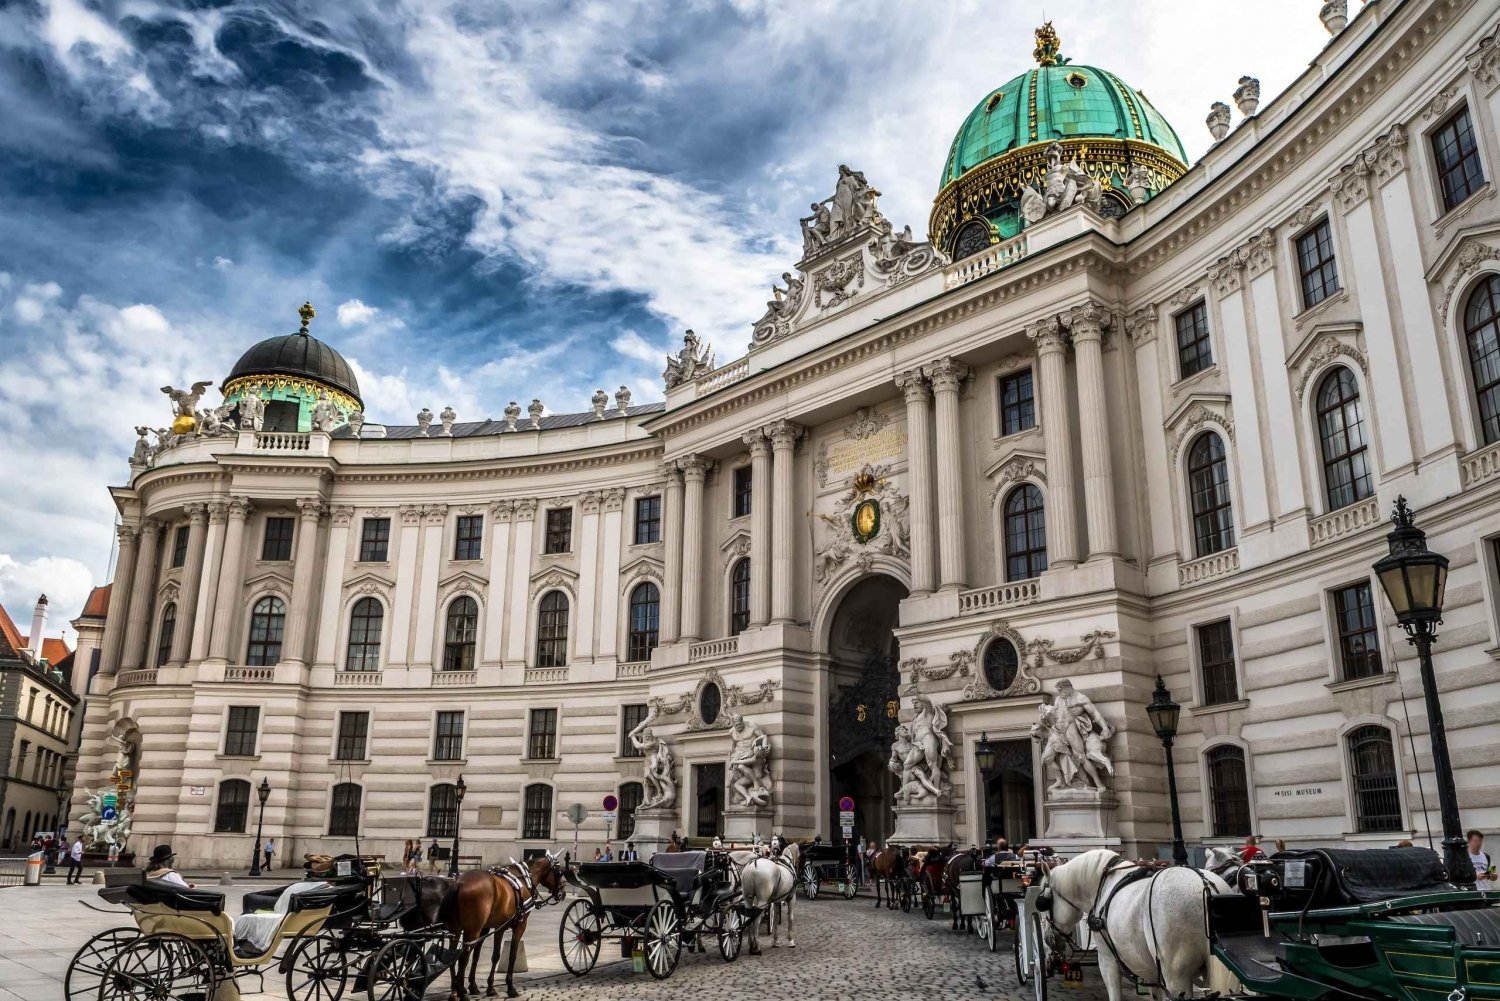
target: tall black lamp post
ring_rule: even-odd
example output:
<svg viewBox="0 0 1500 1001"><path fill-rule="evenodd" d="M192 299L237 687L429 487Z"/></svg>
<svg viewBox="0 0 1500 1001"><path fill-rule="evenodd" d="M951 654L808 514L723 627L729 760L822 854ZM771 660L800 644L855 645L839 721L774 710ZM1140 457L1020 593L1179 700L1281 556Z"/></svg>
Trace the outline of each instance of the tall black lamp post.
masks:
<svg viewBox="0 0 1500 1001"><path fill-rule="evenodd" d="M259 804L259 812L252 864L249 874L251 876L257 876L261 875L262 840L264 813L265 806L271 792L271 787L267 778L263 776L262 781L257 788Z"/></svg>
<svg viewBox="0 0 1500 1001"><path fill-rule="evenodd" d="M450 862L449 875L456 878L459 874L459 859L460 831L462 804L466 791L466 784L461 773L455 784L455 831L453 839L452 856Z"/></svg>
<svg viewBox="0 0 1500 1001"><path fill-rule="evenodd" d="M1391 519L1395 528L1388 534L1389 554L1373 565L1387 597L1411 643L1417 647L1443 831L1444 861L1452 883L1472 886L1475 876L1464 842L1441 705L1439 701L1431 653L1437 626L1441 623L1449 561L1446 557L1426 549L1424 532L1415 526L1413 516L1404 497L1398 497Z"/></svg>
<svg viewBox="0 0 1500 1001"><path fill-rule="evenodd" d="M988 813L986 776L996 768L998 754L988 739L987 732L983 732L975 750L975 761L982 788L982 795L986 796L986 813ZM986 840L990 839L991 835L986 826Z"/></svg>
<svg viewBox="0 0 1500 1001"><path fill-rule="evenodd" d="M1188 856L1183 836L1172 748L1177 730L1181 707L1174 702L1162 678L1158 674L1152 702L1146 708L1155 733L1162 742L1165 753L1173 830L1173 857L1175 865L1188 865Z"/></svg>

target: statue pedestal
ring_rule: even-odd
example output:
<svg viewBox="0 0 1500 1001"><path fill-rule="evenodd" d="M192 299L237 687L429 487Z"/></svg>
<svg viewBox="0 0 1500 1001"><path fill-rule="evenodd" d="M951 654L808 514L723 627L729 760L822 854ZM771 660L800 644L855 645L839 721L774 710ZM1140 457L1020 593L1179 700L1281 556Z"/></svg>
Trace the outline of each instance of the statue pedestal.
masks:
<svg viewBox="0 0 1500 1001"><path fill-rule="evenodd" d="M723 814L725 825L724 836L728 842L746 844L753 843L756 839L769 840L773 832L774 818L774 809L770 806L729 806L724 809Z"/></svg>
<svg viewBox="0 0 1500 1001"><path fill-rule="evenodd" d="M1108 841L1118 844L1114 813L1119 803L1110 791L1090 788L1065 788L1047 791L1044 797L1044 806L1046 823L1043 837L1050 843L1062 839L1099 842L1101 846Z"/></svg>
<svg viewBox="0 0 1500 1001"><path fill-rule="evenodd" d="M950 805L932 804L913 804L894 807L895 830L886 841L890 844L925 845L946 845L954 842L954 820L955 808Z"/></svg>
<svg viewBox="0 0 1500 1001"><path fill-rule="evenodd" d="M648 860L653 852L665 851L672 832L677 829L679 822L677 811L675 807L636 810L634 830L629 840L634 842L642 860ZM623 848L623 844L619 844L618 848Z"/></svg>

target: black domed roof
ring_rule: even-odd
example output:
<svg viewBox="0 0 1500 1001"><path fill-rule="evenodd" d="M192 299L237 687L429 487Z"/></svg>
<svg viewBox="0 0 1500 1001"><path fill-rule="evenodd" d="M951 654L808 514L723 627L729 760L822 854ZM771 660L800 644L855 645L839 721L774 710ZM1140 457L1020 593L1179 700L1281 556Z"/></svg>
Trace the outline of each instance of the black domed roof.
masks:
<svg viewBox="0 0 1500 1001"><path fill-rule="evenodd" d="M226 384L244 376L273 375L300 377L319 382L349 394L362 403L356 377L346 360L332 347L304 332L299 332L266 339L249 348L235 364L226 380Z"/></svg>

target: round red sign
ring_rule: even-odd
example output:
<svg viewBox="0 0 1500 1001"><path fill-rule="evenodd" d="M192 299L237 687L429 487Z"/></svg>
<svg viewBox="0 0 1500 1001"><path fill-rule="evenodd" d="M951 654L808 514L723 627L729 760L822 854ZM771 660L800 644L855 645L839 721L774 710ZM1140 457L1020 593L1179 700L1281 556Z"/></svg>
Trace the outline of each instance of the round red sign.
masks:
<svg viewBox="0 0 1500 1001"><path fill-rule="evenodd" d="M851 811L855 809L855 803L851 796L845 796L840 799L838 806L841 811Z"/></svg>
<svg viewBox="0 0 1500 1001"><path fill-rule="evenodd" d="M615 795L611 794L605 796L603 800L603 808L607 811L616 811L619 801Z"/></svg>

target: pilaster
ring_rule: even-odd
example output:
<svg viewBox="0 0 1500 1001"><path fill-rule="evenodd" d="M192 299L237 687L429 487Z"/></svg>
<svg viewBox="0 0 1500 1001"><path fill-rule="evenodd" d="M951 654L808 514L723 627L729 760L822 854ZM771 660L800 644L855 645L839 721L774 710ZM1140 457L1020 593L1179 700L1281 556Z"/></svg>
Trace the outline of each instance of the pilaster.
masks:
<svg viewBox="0 0 1500 1001"><path fill-rule="evenodd" d="M742 436L744 443L749 447L751 458L751 538L750 625L763 626L769 621L771 606L771 566L770 553L772 528L770 488L771 468L771 445L763 429L756 429Z"/></svg>
<svg viewBox="0 0 1500 1001"><path fill-rule="evenodd" d="M778 420L762 429L771 442L772 454L772 491L771 622L789 623L795 620L793 604L794 596L794 541L792 537L792 515L796 507L793 468L795 443L805 430L802 426L787 420Z"/></svg>
<svg viewBox="0 0 1500 1001"><path fill-rule="evenodd" d="M913 597L931 593L936 588L932 490L933 478L931 396L929 383L918 367L899 373L895 380L897 386L903 393L906 405L908 456L908 491L910 499L911 526L910 530L912 590Z"/></svg>
<svg viewBox="0 0 1500 1001"><path fill-rule="evenodd" d="M177 624L169 655L169 663L173 666L182 666L188 659L192 643L205 560L205 548L207 533L208 509L205 503L190 503L183 506L189 519L189 534L177 614Z"/></svg>
<svg viewBox="0 0 1500 1001"><path fill-rule="evenodd" d="M1090 300L1063 313L1061 322L1071 335L1077 364L1078 392L1089 558L1118 556L1120 551L1113 493L1113 475L1102 351L1104 331L1110 325L1110 314L1100 305Z"/></svg>
<svg viewBox="0 0 1500 1001"><path fill-rule="evenodd" d="M1046 523L1049 567L1062 568L1076 565L1079 561L1076 482L1066 383L1066 337L1057 318L1050 317L1028 325L1025 332L1037 350L1044 440L1046 445L1048 481Z"/></svg>

